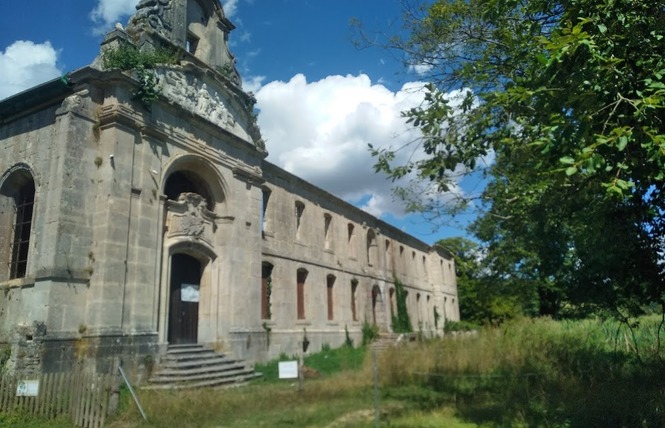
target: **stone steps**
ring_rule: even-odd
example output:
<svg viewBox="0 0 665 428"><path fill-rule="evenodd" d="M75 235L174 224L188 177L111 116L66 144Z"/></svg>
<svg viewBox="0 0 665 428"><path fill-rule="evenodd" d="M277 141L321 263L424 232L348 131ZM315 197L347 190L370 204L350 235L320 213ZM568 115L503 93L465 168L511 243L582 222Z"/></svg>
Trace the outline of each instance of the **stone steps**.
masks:
<svg viewBox="0 0 665 428"><path fill-rule="evenodd" d="M229 386L235 386L246 383L250 380L262 376L247 366L245 362L230 358L222 354L217 354L213 350L202 345L171 345L144 389L178 389Z"/></svg>
<svg viewBox="0 0 665 428"><path fill-rule="evenodd" d="M392 347L399 346L415 340L416 336L412 333L381 333L377 339L369 345L369 350L380 352L388 349Z"/></svg>

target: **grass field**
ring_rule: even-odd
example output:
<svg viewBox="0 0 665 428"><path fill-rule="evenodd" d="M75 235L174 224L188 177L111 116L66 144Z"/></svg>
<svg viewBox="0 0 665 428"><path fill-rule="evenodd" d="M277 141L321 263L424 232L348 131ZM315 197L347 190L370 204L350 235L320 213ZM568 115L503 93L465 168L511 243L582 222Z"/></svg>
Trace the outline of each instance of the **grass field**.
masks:
<svg viewBox="0 0 665 428"><path fill-rule="evenodd" d="M427 341L385 351L378 356L379 382L379 418L381 427L568 427L665 427L665 366L659 343L659 318L644 318L633 331L615 323L595 320L555 322L547 319L523 320L481 331L476 335ZM342 348L337 350L325 350L306 359L305 364L316 372L316 378L306 380L303 392L298 391L297 382L277 379L277 361L256 367L265 377L247 386L231 389L180 391L140 391L140 399L149 417L149 423L143 422L128 394L123 394L119 415L106 425L115 428L144 427L374 427L374 409L372 357L364 348ZM0 426L53 427L69 428L67 422L29 420L17 415L0 415Z"/></svg>

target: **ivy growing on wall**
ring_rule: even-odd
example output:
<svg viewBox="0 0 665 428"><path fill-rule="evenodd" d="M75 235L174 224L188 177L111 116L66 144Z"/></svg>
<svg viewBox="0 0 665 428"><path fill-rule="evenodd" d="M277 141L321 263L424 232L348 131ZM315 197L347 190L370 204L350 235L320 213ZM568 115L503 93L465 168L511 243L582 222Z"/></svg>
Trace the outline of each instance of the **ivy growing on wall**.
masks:
<svg viewBox="0 0 665 428"><path fill-rule="evenodd" d="M267 320L272 318L272 313L271 309L272 305L271 299L272 289L272 275L269 275L266 279L266 291L267 299L266 316Z"/></svg>
<svg viewBox="0 0 665 428"><path fill-rule="evenodd" d="M158 85L158 80L154 72L154 68L158 65L170 64L174 64L177 60L175 52L164 48L159 48L152 50L140 50L135 46L126 42L120 44L116 49L106 49L102 54L102 62L105 70L118 69L124 71L135 71L138 79L139 85L138 89L134 92L134 97L149 111L151 106L158 99L160 92Z"/></svg>
<svg viewBox="0 0 665 428"><path fill-rule="evenodd" d="M394 279L395 286L396 308L396 314L393 315L392 320L392 328L395 333L405 333L412 332L413 328L411 322L408 312L406 299L407 297L407 292L403 283L396 277Z"/></svg>

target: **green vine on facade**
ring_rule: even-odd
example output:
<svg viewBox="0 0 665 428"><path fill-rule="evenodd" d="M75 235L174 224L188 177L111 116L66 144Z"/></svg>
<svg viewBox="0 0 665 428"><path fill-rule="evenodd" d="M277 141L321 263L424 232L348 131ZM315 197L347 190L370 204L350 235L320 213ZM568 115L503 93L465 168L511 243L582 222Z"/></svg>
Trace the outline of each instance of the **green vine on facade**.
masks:
<svg viewBox="0 0 665 428"><path fill-rule="evenodd" d="M132 44L126 42L121 44L116 49L107 49L102 52L102 62L104 69L110 70L117 69L124 71L135 71L139 82L139 86L133 95L148 111L152 105L157 100L161 92L158 86L158 79L154 72L154 68L159 65L172 64L177 63L176 52L162 48L158 48L153 50L140 50Z"/></svg>
<svg viewBox="0 0 665 428"><path fill-rule="evenodd" d="M406 299L408 294L403 283L395 276L394 278L395 286L396 308L396 313L392 318L392 328L395 333L406 333L413 332L413 328L411 322L408 312Z"/></svg>
<svg viewBox="0 0 665 428"><path fill-rule="evenodd" d="M271 275L266 278L266 298L267 302L266 309L266 316L267 320L272 318L272 313L271 309L272 305L271 301L272 287L272 277Z"/></svg>

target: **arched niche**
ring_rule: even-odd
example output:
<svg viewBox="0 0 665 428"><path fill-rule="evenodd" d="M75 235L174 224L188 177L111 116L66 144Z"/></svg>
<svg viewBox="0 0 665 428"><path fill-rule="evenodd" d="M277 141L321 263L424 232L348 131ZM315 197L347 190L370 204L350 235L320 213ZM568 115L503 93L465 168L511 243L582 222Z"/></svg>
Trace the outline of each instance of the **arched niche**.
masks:
<svg viewBox="0 0 665 428"><path fill-rule="evenodd" d="M168 200L176 201L182 193L194 193L203 197L206 202L206 208L210 211L215 212L219 214L226 202L226 196L228 193L225 185L217 170L207 160L195 155L185 155L176 159L167 167L164 180L162 187L162 192Z"/></svg>

